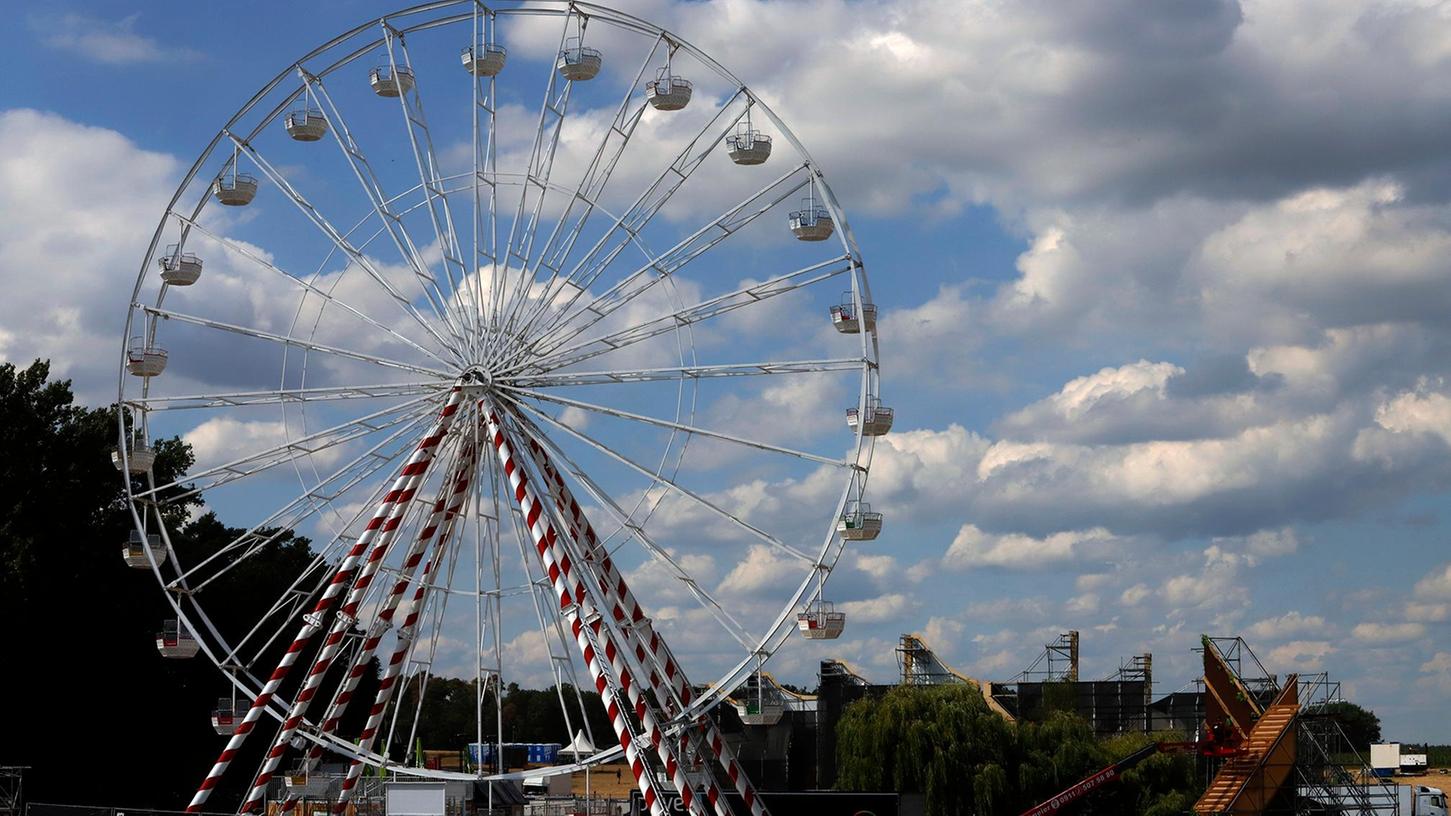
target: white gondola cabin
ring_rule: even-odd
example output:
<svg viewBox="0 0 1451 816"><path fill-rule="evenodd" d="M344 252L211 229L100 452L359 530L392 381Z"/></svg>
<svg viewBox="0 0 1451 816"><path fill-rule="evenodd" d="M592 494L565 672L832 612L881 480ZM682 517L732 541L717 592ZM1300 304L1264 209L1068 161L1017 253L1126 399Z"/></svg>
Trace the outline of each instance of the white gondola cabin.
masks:
<svg viewBox="0 0 1451 816"><path fill-rule="evenodd" d="M215 180L213 186L213 195L219 203L228 206L244 206L250 204L255 197L258 187L258 181L254 176L244 173L234 173L226 175Z"/></svg>
<svg viewBox="0 0 1451 816"><path fill-rule="evenodd" d="M838 639L844 630L846 613L835 611L832 602L818 601L797 615L798 630L803 637L809 639Z"/></svg>
<svg viewBox="0 0 1451 816"><path fill-rule="evenodd" d="M685 108L692 98L693 86L690 81L670 74L668 68L661 68L655 79L647 83L646 94L648 103L657 110L666 111L676 111Z"/></svg>
<svg viewBox="0 0 1451 816"><path fill-rule="evenodd" d="M834 232L834 224L829 210L822 206L808 203L802 209L789 212L788 223L793 234L798 240L811 242L827 240Z"/></svg>
<svg viewBox="0 0 1451 816"><path fill-rule="evenodd" d="M876 306L869 302L861 303L860 317L850 292L845 292L839 305L830 307L831 322L838 332L846 334L857 334L864 328L868 331L875 331L877 311Z"/></svg>
<svg viewBox="0 0 1451 816"><path fill-rule="evenodd" d="M118 470L126 469L133 474L143 474L149 472L154 464L155 452L153 448L142 443L129 445L125 451L119 450L112 450L112 462Z"/></svg>
<svg viewBox="0 0 1451 816"><path fill-rule="evenodd" d="M165 283L172 286L188 286L194 284L199 278L202 272L202 260L195 254L181 251L179 245L171 245L158 261L161 270L160 276Z"/></svg>
<svg viewBox="0 0 1451 816"><path fill-rule="evenodd" d="M784 704L778 701L762 700L753 698L741 703L737 703L735 707L740 718L745 725L774 725L782 719L785 709Z"/></svg>
<svg viewBox="0 0 1451 816"><path fill-rule="evenodd" d="M725 139L728 154L731 161L738 165L747 166L764 164L771 155L772 145L771 137L748 127L744 127Z"/></svg>
<svg viewBox="0 0 1451 816"><path fill-rule="evenodd" d="M295 110L288 113L285 122L285 128L289 136L296 141L307 142L319 141L328 132L328 123L320 109L308 107Z"/></svg>
<svg viewBox="0 0 1451 816"><path fill-rule="evenodd" d="M218 702L218 707L212 711L211 720L213 727L217 734L228 736L233 735L244 718L246 709L239 709L231 699L221 698Z"/></svg>
<svg viewBox="0 0 1451 816"><path fill-rule="evenodd" d="M883 514L871 511L869 504L858 501L852 501L838 521L837 530L843 539L851 541L869 541L877 538L882 528Z"/></svg>
<svg viewBox="0 0 1451 816"><path fill-rule="evenodd" d="M461 63L468 72L477 77L494 77L501 73L506 64L507 52L503 46L489 43L464 48L461 53Z"/></svg>
<svg viewBox="0 0 1451 816"><path fill-rule="evenodd" d="M134 337L128 347L126 369L133 375L143 377L155 377L160 375L165 369L167 362L167 352L158 346L146 343L143 337Z"/></svg>
<svg viewBox="0 0 1451 816"><path fill-rule="evenodd" d="M123 558L126 565L134 569L149 569L153 561L159 565L167 561L167 550L159 535L154 533L143 535L140 531L132 530L122 550Z"/></svg>
<svg viewBox="0 0 1451 816"><path fill-rule="evenodd" d="M373 68L370 72L369 77L371 86L375 94L381 97L396 98L406 93L414 87L415 79L412 70L406 66L400 66L380 65Z"/></svg>
<svg viewBox="0 0 1451 816"><path fill-rule="evenodd" d="M169 619L164 622L163 630L156 635L156 644L159 651L164 657L176 659L188 659L193 657L199 652L199 644L186 626L176 619Z"/></svg>
<svg viewBox="0 0 1451 816"><path fill-rule="evenodd" d="M587 81L598 75L602 66L602 55L599 50L579 45L574 45L560 51L556 63L556 68L564 79L571 81Z"/></svg>
<svg viewBox="0 0 1451 816"><path fill-rule="evenodd" d="M869 399L864 413L857 408L847 409L846 414L847 425L854 431L860 427L862 434L866 436L879 436L887 434L892 427L894 416L894 410L880 405L879 399L873 397Z"/></svg>

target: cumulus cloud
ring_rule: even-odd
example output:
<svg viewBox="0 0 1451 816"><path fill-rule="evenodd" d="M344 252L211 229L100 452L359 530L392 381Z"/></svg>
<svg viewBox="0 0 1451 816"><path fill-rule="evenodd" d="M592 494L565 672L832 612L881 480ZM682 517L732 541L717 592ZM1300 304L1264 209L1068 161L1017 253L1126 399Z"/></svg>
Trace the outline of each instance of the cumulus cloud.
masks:
<svg viewBox="0 0 1451 816"><path fill-rule="evenodd" d="M844 602L837 605L839 610L846 612L849 621L856 623L899 622L916 604L903 593L891 593L865 600Z"/></svg>
<svg viewBox="0 0 1451 816"><path fill-rule="evenodd" d="M1160 593L1167 604L1178 609L1205 609L1218 610L1248 604L1248 592L1239 580L1245 561L1244 556L1224 549L1217 545L1212 545L1203 550L1203 561L1199 572L1181 574L1168 579L1161 588Z"/></svg>
<svg viewBox="0 0 1451 816"><path fill-rule="evenodd" d="M1362 641L1374 643L1399 643L1417 639L1425 635L1426 629L1423 624L1414 622L1394 623L1366 622L1356 625L1352 630L1353 637Z"/></svg>
<svg viewBox="0 0 1451 816"><path fill-rule="evenodd" d="M1432 569L1426 576L1417 581L1413 591L1417 598L1428 600L1446 600L1451 601L1451 562Z"/></svg>
<svg viewBox="0 0 1451 816"><path fill-rule="evenodd" d="M175 43L163 43L136 30L141 14L133 14L114 21L73 12L51 16L32 16L30 26L44 44L83 59L109 65L129 65L166 62L170 63L194 61L202 57L201 52Z"/></svg>
<svg viewBox="0 0 1451 816"><path fill-rule="evenodd" d="M1127 588L1121 593L1119 598L1121 605L1128 607L1136 606L1153 595L1153 591L1145 584L1141 582Z"/></svg>
<svg viewBox="0 0 1451 816"><path fill-rule="evenodd" d="M963 570L985 567L995 567L1017 569L1041 569L1073 561L1086 556L1088 551L1103 553L1117 541L1106 529L1098 528L1080 531L1063 531L1040 538L1019 534L996 535L985 532L973 524L966 524L958 532L943 558L944 567Z"/></svg>
<svg viewBox="0 0 1451 816"><path fill-rule="evenodd" d="M1299 671L1307 670L1314 671L1323 669L1327 657L1338 651L1331 642L1323 640L1295 640L1277 646L1269 651L1266 656L1271 666L1287 668Z"/></svg>
<svg viewBox="0 0 1451 816"><path fill-rule="evenodd" d="M5 326L5 359L27 362L35 357L52 359L55 375L74 378L84 399L98 398L105 381L113 394L125 311L125 298L116 296L134 276L169 191L181 169L173 157L142 149L115 131L82 125L49 113L20 109L0 112L0 210L8 215L0 221L0 269L6 270L11 290L0 306L0 325ZM63 301L53 297L55 291L68 293ZM57 253L64 253L65 263L57 263Z"/></svg>
<svg viewBox="0 0 1451 816"><path fill-rule="evenodd" d="M1268 640L1279 640L1294 636L1324 634L1326 630L1326 622L1323 617L1316 615L1304 615L1297 611L1292 611L1280 616L1262 619L1245 628L1245 633L1252 638L1262 638Z"/></svg>

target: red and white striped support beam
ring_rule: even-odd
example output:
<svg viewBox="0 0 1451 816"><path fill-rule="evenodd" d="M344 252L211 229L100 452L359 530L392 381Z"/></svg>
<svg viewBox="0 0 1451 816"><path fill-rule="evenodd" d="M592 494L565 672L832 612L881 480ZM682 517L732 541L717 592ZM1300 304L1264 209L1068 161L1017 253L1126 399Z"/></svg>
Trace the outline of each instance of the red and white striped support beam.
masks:
<svg viewBox="0 0 1451 816"><path fill-rule="evenodd" d="M674 746L664 736L628 668L611 630L597 613L575 568L576 564L564 551L543 504L530 483L521 462L516 461L509 433L503 426L492 401L482 401L491 440L535 544L538 555L559 599L561 613L565 616L608 712L611 722L643 797L653 816L664 816L664 812L622 706L621 694L626 695L645 731L645 736L658 755L686 807L697 816L704 814L675 755ZM603 668L599 644L615 673L613 677Z"/></svg>
<svg viewBox="0 0 1451 816"><path fill-rule="evenodd" d="M330 625L328 633L265 759L241 808L242 813L252 812L263 804L268 785L285 755L291 738L303 722L306 709L314 697L353 623L373 578L389 550L409 507L424 479L438 447L449 428L444 424L438 433L424 440L404 469L397 488L385 497L368 528L377 532L367 557L360 568L344 604ZM450 426L454 415L451 411L447 418ZM455 400L452 405L456 413L458 404Z"/></svg>
<svg viewBox="0 0 1451 816"><path fill-rule="evenodd" d="M334 733L352 698L353 693L367 670L381 640L390 627L395 613L423 558L425 552L446 518L451 519L459 513L467 498L477 464L477 455L471 442L466 444L452 478L440 486L439 495L426 522L404 557L398 576L384 600L358 652L353 659L349 672L330 702L319 728L321 735ZM311 774L326 752L321 744L313 743L305 759L305 772ZM289 813L296 805L300 797L297 793L289 793L281 812Z"/></svg>
<svg viewBox="0 0 1451 816"><path fill-rule="evenodd" d="M611 609L611 615L630 640L630 644L641 664L650 668L649 680L662 707L679 706L676 711L688 705L693 698L693 690L683 670L675 659L664 639L658 635L618 569L608 555L576 499L542 447L532 438L529 442L530 453L550 487L553 497L584 548L584 560L595 565L600 586ZM701 714L696 723L707 746L754 816L770 816L734 754L709 716ZM719 814L724 804L716 805L720 795L712 782L709 795Z"/></svg>
<svg viewBox="0 0 1451 816"><path fill-rule="evenodd" d="M462 389L454 386L435 424L403 467L392 488L382 501L372 520L341 562L328 585L285 653L252 704L243 720L203 781L187 808L187 812L199 812L271 701L303 649L321 626L320 622L330 611L357 569L359 562L376 536L386 517L407 490L414 477L423 473L452 422L462 399Z"/></svg>
<svg viewBox="0 0 1451 816"><path fill-rule="evenodd" d="M446 555L458 513L450 511L445 516L432 553L425 563L412 597L400 607L403 624L398 628L397 642L380 681L367 721L358 741L359 747L365 752L371 750L380 730L386 709L397 687L407 657L417 640L418 622L431 596L431 578L439 569ZM361 760L353 759L341 787L334 813L343 814L358 782L364 766Z"/></svg>

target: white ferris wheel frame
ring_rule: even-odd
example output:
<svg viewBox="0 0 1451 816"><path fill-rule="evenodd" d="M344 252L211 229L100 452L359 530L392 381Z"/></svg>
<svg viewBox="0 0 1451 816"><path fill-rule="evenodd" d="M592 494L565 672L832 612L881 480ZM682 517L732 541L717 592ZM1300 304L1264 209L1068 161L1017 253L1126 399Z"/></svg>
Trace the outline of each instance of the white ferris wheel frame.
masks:
<svg viewBox="0 0 1451 816"><path fill-rule="evenodd" d="M794 612L821 593L847 542L837 532L836 523L850 502L864 495L875 439L858 426L851 454L839 460L694 425L695 393L686 398L686 385L708 378L860 370L857 410L866 413L879 391L877 333L864 327L856 336L860 353L855 357L763 363L696 364L690 330L694 324L843 274L849 278L851 303L856 315L873 302L856 240L845 213L813 159L784 122L740 80L713 59L674 33L619 11L591 3L539 0L485 5L477 0L446 0L411 7L366 22L313 50L273 78L229 119L189 169L169 202L147 249L129 303L119 369L118 403L126 409L118 412L119 452L132 517L138 531L159 533L172 564L179 566L167 527L161 520L152 497L181 484L159 484L149 471L138 487L127 472L128 442L139 436L144 442L149 436L148 415L153 411L275 403L285 410L312 402L387 396L408 400L334 427L314 430L286 444L191 474L185 482L201 492L289 463L296 469L305 458L313 470L312 479L303 478L304 493L262 521L226 548L170 578L163 574L162 565L152 558L152 571L179 620L197 636L202 652L221 668L236 690L251 700L263 686L263 680L241 665L241 647L257 635L263 621L236 645L223 636L194 597L205 585L192 586L188 577L213 559L241 549L262 547L253 534L264 526L286 530L313 515L334 511L328 499L388 468L405 456L413 437L426 423L439 398L474 356L500 363L498 392L515 415L518 428L532 428L530 434L607 515L654 556L668 563L706 606L713 601L644 529L644 522L665 494L675 492L788 557L811 565L764 635L753 636L742 627L722 626L740 645L745 655L663 727L669 731L721 702L776 652L795 629ZM477 32L481 15L487 16L486 26L515 15L563 17L566 29L574 16L655 38L656 44L641 69L642 76L663 43L671 51L684 51L736 90L683 152L660 173L661 180L673 172L682 176L674 188L662 188L660 179L635 203L647 202L645 208L612 215L596 200L615 165L609 162L595 188L585 190L586 177L577 190L561 186L547 178L553 148L540 177L532 172L523 176L498 172L493 163L494 98L491 78L486 106L475 96L473 139L475 170L471 173L445 176L424 164L433 156L428 126L415 121L408 129L415 159L419 159L420 182L410 189L385 196L375 177L369 182L366 161L354 144L352 166L369 197L372 210L346 231L338 229L288 181L285 174L254 149L252 142L264 128L276 126L298 102L317 97L330 131L349 154L346 122L322 81L383 48L394 72L408 64L405 37L415 32L472 21ZM528 187L531 183L540 189L535 205L541 207L546 189L571 195L571 208L581 201L586 211L579 225L595 211L614 222L609 234L622 229L629 237L598 266L595 280L628 243L648 258L648 262L582 307L575 308L575 302L590 289L588 275L575 280L579 265L561 278L577 289L564 308L552 312L554 299L540 296L536 305L523 296L507 297L502 290L510 283L492 274L490 299L509 306L505 324L544 346L532 357L501 357L507 350L489 347L482 325L464 326L471 315L452 311L438 278L431 281L440 302L428 297L435 310L432 317L421 315L417 299L393 292L394 298L431 335L438 345L413 340L316 285L334 254L343 254L386 290L390 286L362 252L385 231L403 257L420 258L402 223L402 215L427 207L443 247L443 268L453 295L470 279L482 279L468 270L491 256L495 264L519 260L522 267L516 287L537 279L545 254L553 248L560 265L553 267L544 292L551 294L578 235L568 236L562 253L554 240L569 219L569 211L560 217L537 259L534 244L539 217L525 213L526 194L520 194L518 211L510 221L510 235L502 248L498 242L498 188L503 185ZM150 346L160 321L174 321L281 344L285 356L300 351L305 362L311 354L341 356L416 375L418 381L375 386L281 387L277 390L151 397L151 378L141 378L139 395L127 370L127 344L139 328ZM698 303L677 307L674 313L594 339L579 340L590 328L663 280L673 288L673 272L712 249L807 185L830 214L842 252L838 256ZM677 482L668 464L676 437L681 439L673 461L677 470L690 438L701 436L840 468L849 472L819 545L812 551L795 547L756 527ZM154 272L163 236L173 227L182 230L182 247L189 233L196 232L295 284L300 291L299 309L286 335L189 314L166 307L167 284L162 284L153 302L143 302L142 295ZM789 171L664 252L655 255L645 248L638 233L690 174L679 169L719 149L721 120L738 100L751 114L764 117L801 159ZM243 153L334 245L314 273L306 278L289 273L199 222L211 198L207 190L189 213L176 209L194 182L206 179L202 168L215 163L219 148L232 148ZM298 334L301 303L310 294L325 303L318 313L331 306L348 312L419 351L439 366L398 361L315 342L317 321L305 335ZM537 408L538 402L595 412L669 431L671 441L657 466L641 463ZM680 384L675 421L665 420L577 400L547 391L553 385L675 381ZM556 432L645 477L660 491L643 519L636 518L642 506L623 508L576 464L546 431ZM627 345L683 330L689 343L678 367L620 370L579 370L551 374L551 369L578 365ZM362 751L352 741L308 727L297 731L297 736L327 750L401 773L434 778L481 778L475 774L407 767L375 751ZM488 187L488 228L494 232L487 250L481 250L477 227L466 266L449 206L450 197L473 191L476 228L481 214L483 187ZM316 462L302 450L314 451L381 432L383 439L327 477L316 470ZM557 74L552 71L536 134L536 146L547 137L549 112L557 113L555 143L567 112L552 110L550 99ZM318 546L313 565L293 582L296 589L321 568L342 537L335 537L331 544ZM618 757L623 751L617 747L584 761L545 769L543 773L563 773ZM500 510L495 506L492 517L493 557L497 560L502 543ZM269 110L264 105L288 82L301 78L303 87L284 96ZM265 711L277 721L285 721L290 701L278 698ZM481 503L472 509L476 537L485 525L478 518L487 516ZM581 326L569 324L586 311L600 315ZM397 211L394 207L421 194L424 200ZM337 57L334 52L361 39L366 41ZM490 481L503 479L500 469L488 467ZM234 168L235 158L227 159L217 177ZM487 112L487 129L477 124L480 109ZM626 94L626 101L639 89L639 78ZM519 777L515 774L486 774L482 778ZM597 245L585 259L594 259L603 250ZM441 452L439 469L452 466ZM486 155L489 167L481 170L477 162ZM623 152L630 139L627 134L616 155ZM484 478L474 478L475 488L482 490ZM483 558L475 557L479 573L483 570ZM269 615L288 611L275 605ZM428 294L429 283L420 277L420 284ZM502 587L491 595L498 604ZM370 236L364 230L382 223ZM545 629L545 617L541 610L539 624ZM378 32L376 38L367 39L369 30ZM475 302L483 307L483 291ZM438 264L422 263L430 271ZM559 626L557 614L549 625ZM395 448L390 456L378 453ZM541 329L530 331L542 319ZM525 354L536 346L523 346ZM128 414L136 418L128 427ZM249 130L243 126L256 119Z"/></svg>

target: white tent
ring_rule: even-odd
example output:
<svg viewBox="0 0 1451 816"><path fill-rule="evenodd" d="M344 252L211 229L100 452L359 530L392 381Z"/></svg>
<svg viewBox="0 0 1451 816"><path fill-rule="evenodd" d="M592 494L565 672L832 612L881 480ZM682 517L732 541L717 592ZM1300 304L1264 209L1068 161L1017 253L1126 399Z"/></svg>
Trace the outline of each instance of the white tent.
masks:
<svg viewBox="0 0 1451 816"><path fill-rule="evenodd" d="M576 761L595 754L599 751L591 742L585 734L583 730L579 730L570 744L562 749L561 753L566 754Z"/></svg>

